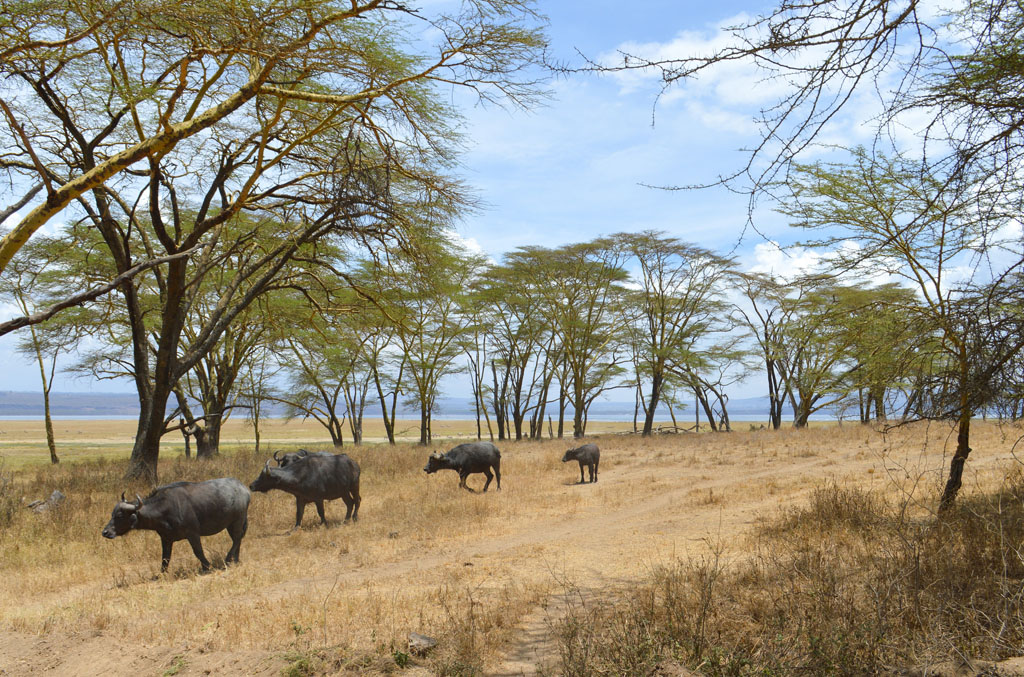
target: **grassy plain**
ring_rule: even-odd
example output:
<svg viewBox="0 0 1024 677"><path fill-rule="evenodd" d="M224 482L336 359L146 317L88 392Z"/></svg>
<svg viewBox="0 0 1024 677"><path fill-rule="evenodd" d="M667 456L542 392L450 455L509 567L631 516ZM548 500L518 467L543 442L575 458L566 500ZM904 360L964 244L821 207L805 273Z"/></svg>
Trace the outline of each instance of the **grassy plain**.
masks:
<svg viewBox="0 0 1024 677"><path fill-rule="evenodd" d="M559 463L569 441L502 443L502 490L482 494L459 491L454 473L423 474L427 450L411 443L346 448L363 468L361 521L341 526L342 503L328 503L329 529L319 527L310 508L302 529L289 534L295 502L282 492L254 495L239 566L221 566L230 541L225 533L203 539L215 571L204 576L185 542L176 545L168 575L159 574L159 538L145 531L107 542L99 536L119 492L148 490L121 482L133 430L131 422L64 421L58 427L62 464L49 466L36 424L2 421L0 428L0 674L333 674L535 674L539 666L558 664L557 628L564 613L566 589L581 599L613 598L635 588L663 566L712 553L734 563L754 551L763 520L804 504L825 485L863 489L886 500L900 500L924 520L930 516L955 439L947 425L919 425L884 433L858 425L711 434L675 434L646 439L607 432L592 437L602 450L599 483L580 485L577 465ZM963 493L968 497L995 488L1020 465L1013 454L1020 427L977 424ZM185 461L175 443L162 451L161 482L232 475L250 483L267 456L254 454L240 432L225 434L225 453L210 462ZM293 423L269 425L264 432L264 448L308 446L324 441L313 426ZM410 656L405 640L411 630L438 638L440 647L427 658ZM38 515L24 506L58 488L69 497L59 509ZM437 422L447 427L436 436L471 433L468 423ZM471 487L483 486L480 475L469 478Z"/></svg>

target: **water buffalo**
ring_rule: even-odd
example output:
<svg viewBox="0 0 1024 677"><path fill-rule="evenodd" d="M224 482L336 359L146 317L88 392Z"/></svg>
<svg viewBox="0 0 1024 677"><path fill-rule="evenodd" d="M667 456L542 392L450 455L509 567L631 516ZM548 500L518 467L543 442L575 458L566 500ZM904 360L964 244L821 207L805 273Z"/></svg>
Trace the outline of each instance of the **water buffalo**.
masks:
<svg viewBox="0 0 1024 677"><path fill-rule="evenodd" d="M484 473L487 478L482 491L486 492L493 478L497 477L497 489L501 489L500 453L493 443L487 442L472 442L456 446L445 454L435 453L430 456L427 464L423 469L426 473L431 474L443 469L455 470L459 473L460 481L459 486L472 492L466 483L468 475L476 473Z"/></svg>
<svg viewBox="0 0 1024 677"><path fill-rule="evenodd" d="M588 467L590 482L597 482L598 468L600 457L600 451L596 444L588 443L574 449L567 450L564 455L562 461L564 463L574 460L578 461L581 475L580 484L584 483L584 466Z"/></svg>
<svg viewBox="0 0 1024 677"><path fill-rule="evenodd" d="M347 508L345 522L358 519L358 511L361 500L359 492L360 469L357 463L345 454L333 454L322 452L311 452L301 455L297 452L295 458L277 468L271 467L269 459L259 476L249 485L252 491L266 492L273 489L278 489L296 496L296 514L295 529L300 526L306 505L311 502L315 503L322 524L327 525L324 510L324 501L340 498L345 502Z"/></svg>
<svg viewBox="0 0 1024 677"><path fill-rule="evenodd" d="M137 494L134 502L126 501L123 493L102 533L105 538L113 539L134 529L152 530L160 534L162 546L161 572L167 570L174 542L187 539L204 570L208 570L210 565L204 554L200 537L212 535L226 529L231 537L232 545L225 558L225 562L238 562L240 545L247 528L247 512L250 501L250 492L235 478L220 478L199 482L178 482L157 487L143 500Z"/></svg>
<svg viewBox="0 0 1024 677"><path fill-rule="evenodd" d="M304 449L299 449L298 451L286 453L278 457L279 451L273 452L273 459L277 462L279 467L285 467L294 462L300 459L311 455L316 456L322 456L329 457L335 455L329 452L314 452Z"/></svg>

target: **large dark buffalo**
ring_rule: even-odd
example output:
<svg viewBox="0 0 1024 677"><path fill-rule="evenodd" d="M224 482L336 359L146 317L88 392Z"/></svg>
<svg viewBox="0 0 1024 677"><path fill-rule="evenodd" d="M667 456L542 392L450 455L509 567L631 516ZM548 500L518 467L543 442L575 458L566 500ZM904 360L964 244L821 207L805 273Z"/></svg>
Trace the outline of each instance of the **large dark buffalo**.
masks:
<svg viewBox="0 0 1024 677"><path fill-rule="evenodd" d="M431 474L443 469L455 470L459 473L460 481L459 486L473 492L466 484L467 477L471 474L482 473L486 475L486 481L482 491L486 492L493 478L497 477L497 487L500 491L501 478L500 467L500 453L493 443L487 442L473 442L459 445L444 454L436 453L429 456L428 463L423 469L426 473Z"/></svg>
<svg viewBox="0 0 1024 677"><path fill-rule="evenodd" d="M581 475L580 484L584 483L584 466L588 467L590 482L597 482L598 468L600 457L600 451L596 444L588 443L574 449L567 450L564 455L562 461L564 463L574 460L578 461Z"/></svg>
<svg viewBox="0 0 1024 677"><path fill-rule="evenodd" d="M123 493L102 533L109 540L135 529L152 530L160 534L162 545L161 572L167 570L174 542L187 539L203 570L208 570L210 565L203 552L200 537L212 535L226 529L231 537L232 545L225 557L225 562L238 562L240 545L247 528L247 513L251 493L235 478L219 478L200 482L178 482L157 487L143 500L137 494L134 502L126 501Z"/></svg>
<svg viewBox="0 0 1024 677"><path fill-rule="evenodd" d="M322 524L327 525L324 510L324 501L340 498L345 502L347 508L345 522L358 519L358 511L361 500L359 492L360 469L357 463L345 454L332 454L320 452L307 452L276 468L270 466L270 459L260 474L249 486L252 491L266 492L273 489L278 489L296 496L296 516L295 529L300 526L307 503L315 503Z"/></svg>

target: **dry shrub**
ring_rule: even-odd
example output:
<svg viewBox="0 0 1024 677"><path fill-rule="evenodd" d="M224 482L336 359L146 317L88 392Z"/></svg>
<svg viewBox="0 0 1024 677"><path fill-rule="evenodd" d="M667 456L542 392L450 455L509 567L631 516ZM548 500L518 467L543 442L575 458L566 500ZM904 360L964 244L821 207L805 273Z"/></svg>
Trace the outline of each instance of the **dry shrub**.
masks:
<svg viewBox="0 0 1024 677"><path fill-rule="evenodd" d="M958 657L997 660L1020 654L1024 641L1024 477L1017 473L994 494L963 498L950 515L913 515L910 502L889 502L863 490L833 485L817 490L806 507L789 510L761 528L754 555L727 564L717 548L703 558L680 561L656 570L645 583L620 595L616 601L587 602L580 594L556 629L563 675L645 674L661 660L678 660L706 675L879 674Z"/></svg>
<svg viewBox="0 0 1024 677"><path fill-rule="evenodd" d="M517 621L542 598L546 591L509 581L501 585L479 583L471 586L462 576L449 575L448 580L438 588L435 598L437 606L443 611L438 635L439 645L430 662L434 674L444 677L469 677L483 674L487 659L493 657L496 648L505 644L516 628Z"/></svg>

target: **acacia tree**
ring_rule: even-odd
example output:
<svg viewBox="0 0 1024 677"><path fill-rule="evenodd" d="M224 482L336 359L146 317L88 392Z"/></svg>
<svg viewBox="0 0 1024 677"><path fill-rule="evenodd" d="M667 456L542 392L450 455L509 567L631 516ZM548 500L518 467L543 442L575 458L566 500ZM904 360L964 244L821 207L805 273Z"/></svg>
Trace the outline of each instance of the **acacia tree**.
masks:
<svg viewBox="0 0 1024 677"><path fill-rule="evenodd" d="M454 156L453 113L434 92L438 84L467 86L484 98L522 103L536 89L521 71L543 43L528 5L500 0L467 4L461 11L430 16L387 2L371 0L361 4L324 1L268 7L168 4L145 7L145 14L111 12L112 21L85 21L88 30L70 46L81 49L68 59L64 48L14 49L4 63L5 82L18 81L28 95L3 107L12 141L2 163L14 186L44 184L45 199L0 243L0 262L40 225L74 199L75 217L100 234L112 278L121 279L141 260L169 259L166 268L152 269L150 283L124 279L119 287L132 329L133 372L142 410L128 476L154 480L166 401L175 386L249 304L268 289L301 247L330 236L388 248L401 245L412 208L432 210L438 224L466 203L462 186L443 175ZM233 284L197 332L197 341L185 352L178 351L192 293L203 276L236 252L244 252ZM439 41L433 55L426 39L402 43L410 23L423 23ZM159 289L160 307L155 312L142 307L138 289L149 284ZM248 213L252 230L233 229L230 242L223 241L222 226ZM175 257L205 245L204 254L193 261Z"/></svg>
<svg viewBox="0 0 1024 677"><path fill-rule="evenodd" d="M546 321L557 338L557 352L560 362L560 437L566 401L574 408L573 435L578 438L585 435L587 413L594 400L613 385L613 380L625 371L621 365L626 359L618 325L623 282L628 278L622 266L623 253L610 239L599 240L553 249L538 247L523 247L507 255L507 261L521 269L542 299Z"/></svg>
<svg viewBox="0 0 1024 677"><path fill-rule="evenodd" d="M910 398L909 381L919 368L920 347L931 338L931 328L918 325L921 314L915 307L917 302L911 290L893 283L889 283L864 290L854 307L848 308L849 314L845 321L853 339L850 349L854 367L850 375L852 389L856 389L860 421L864 423L887 420L899 396L906 400Z"/></svg>
<svg viewBox="0 0 1024 677"><path fill-rule="evenodd" d="M428 445L432 439L431 424L441 380L458 368L456 361L461 352L460 340L470 326L471 317L464 312L467 305L467 295L484 264L483 260L446 239L443 233L441 237L422 238L418 257L392 257L387 267L378 267L372 292L379 308L392 324L397 345L406 357L411 400L420 412L420 444Z"/></svg>
<svg viewBox="0 0 1024 677"><path fill-rule="evenodd" d="M356 259L348 269L335 271L347 284L349 291L345 297L349 306L344 323L359 339L356 343L374 390L389 443L395 445L395 428L399 399L405 392L406 373L409 365L408 355L400 349L397 333L396 315L390 305L394 291L388 279L386 259Z"/></svg>
<svg viewBox="0 0 1024 677"><path fill-rule="evenodd" d="M800 166L794 178L792 195L785 208L800 227L824 233L808 244L838 250L835 266L847 269L872 270L898 276L912 288L920 301L909 309L912 324L933 328L938 340L924 344L937 352L928 360L934 370L930 406L919 409L921 415L955 420L958 431L957 444L939 509L949 509L959 492L964 465L972 449L969 444L971 417L985 405L991 392L987 381L1024 348L1024 335L981 349L971 339L987 334L975 309L993 305L983 300L1010 297L1020 292L1015 286L1024 267L1024 255L1019 240L1001 226L1008 221L995 204L980 212L976 208L978 196L973 183L932 176L920 163L901 157L872 156L859 148L851 153L850 162ZM985 270L991 281L979 285L960 272L972 268ZM836 246L849 238L860 244L857 248ZM988 365L976 364L978 355L988 355Z"/></svg>
<svg viewBox="0 0 1024 677"><path fill-rule="evenodd" d="M328 127L339 116L374 118L379 132L388 135L379 100L388 99L397 111L419 106L425 82L473 86L483 97L525 102L535 93L534 83L520 78L523 64L533 59L544 39L527 25L534 18L529 4L517 1L491 0L467 4L453 12L429 14L387 0L290 2L267 5L215 2L203 4L114 0L85 4L58 0L45 3L3 3L5 22L0 37L0 110L6 129L0 167L11 176L3 218L25 207L32 207L0 241L0 271L36 230L75 201L111 191L120 193L133 172L151 173L187 141L202 143L201 137L246 138L256 115L268 123L289 109L318 104L317 114ZM438 37L436 53L403 54L396 37L419 24ZM289 155L293 141L280 138L283 144L265 143L262 149L274 156L283 147Z"/></svg>
<svg viewBox="0 0 1024 677"><path fill-rule="evenodd" d="M858 368L853 359L852 350L858 339L847 323L848 316L860 303L860 290L839 285L831 281L812 277L795 281L792 287L794 294L783 299L786 321L779 334L780 341L774 348L780 375L785 383L784 390L793 410L793 425L798 428L806 427L812 414L832 407L846 397L851 388L850 376Z"/></svg>
<svg viewBox="0 0 1024 677"><path fill-rule="evenodd" d="M240 389L238 400L245 405L248 424L252 425L254 437L254 453L259 456L261 449L261 438L263 414L267 403L272 402L277 394L274 381L282 366L276 360L269 341L264 340L258 344L250 359L245 363L239 378Z"/></svg>
<svg viewBox="0 0 1024 677"><path fill-rule="evenodd" d="M746 273L735 276L735 283L745 300L743 304L734 304L734 314L755 341L766 372L769 406L769 425L777 431L781 426L782 413L786 397L785 380L781 369L779 347L782 343L782 328L786 322L787 309L783 306L783 301L789 292L787 287L780 281L766 275L754 273Z"/></svg>
<svg viewBox="0 0 1024 677"><path fill-rule="evenodd" d="M328 432L335 448L342 448L344 441L344 427L350 415L346 394L346 381L353 367L354 354L350 347L349 342L321 323L320 327L290 328L281 345L287 353L289 385L281 396L274 399L288 406L288 417L311 417L323 426Z"/></svg>
<svg viewBox="0 0 1024 677"><path fill-rule="evenodd" d="M544 408L554 372L549 351L545 349L550 342L552 332L544 321L544 296L536 284L542 276L526 270L524 260L511 256L501 265L491 266L482 276L477 293L480 303L492 309L491 342L493 346L491 364L494 383L495 413L499 421L499 439L503 439L502 424L510 413L516 441L524 438L524 422L529 421L530 426L525 435L539 439L539 419L543 419Z"/></svg>
<svg viewBox="0 0 1024 677"><path fill-rule="evenodd" d="M73 314L44 324L27 326L27 331L18 342L16 346L17 351L35 360L39 370L43 402L44 424L51 463L59 464L51 413L50 398L58 357L71 351L81 338ZM50 239L43 239L35 242L18 253L9 264L7 274L0 279L0 298L12 302L24 316L32 316L38 306L47 304L50 296L60 285L52 270L47 270L47 261L59 256L62 248Z"/></svg>
<svg viewBox="0 0 1024 677"><path fill-rule="evenodd" d="M726 389L745 379L747 367L744 359L749 355L742 345L743 339L739 336L730 336L710 338L730 331L732 326L722 323L717 323L709 328L701 344L693 347L668 365L669 372L674 375L680 386L694 393L698 409L697 416L699 420L699 411L703 411L712 431L731 431L731 423L728 411L728 396ZM724 303L719 303L720 312L724 312Z"/></svg>
<svg viewBox="0 0 1024 677"><path fill-rule="evenodd" d="M627 295L628 303L637 309L627 324L639 349L639 362L650 385L649 400L644 404L645 416L643 435L650 436L666 376L676 365L693 364L697 344L710 332L724 310L719 298L732 261L701 248L660 233L646 231L641 233L621 233L612 237L629 258L639 266L638 289Z"/></svg>

